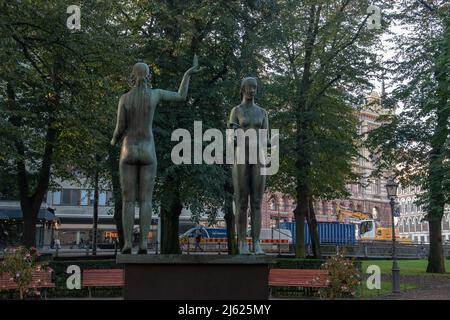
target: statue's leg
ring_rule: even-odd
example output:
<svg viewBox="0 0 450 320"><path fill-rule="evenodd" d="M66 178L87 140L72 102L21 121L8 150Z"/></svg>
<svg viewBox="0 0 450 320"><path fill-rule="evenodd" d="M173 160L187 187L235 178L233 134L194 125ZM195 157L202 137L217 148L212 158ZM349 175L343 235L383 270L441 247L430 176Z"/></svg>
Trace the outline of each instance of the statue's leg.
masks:
<svg viewBox="0 0 450 320"><path fill-rule="evenodd" d="M250 203L252 239L255 254L265 254L261 247L260 241L261 223L261 206L264 193L265 187L266 176L260 174L260 170L261 166L259 164L251 165L251 172Z"/></svg>
<svg viewBox="0 0 450 320"><path fill-rule="evenodd" d="M121 161L120 166L120 175L122 194L122 219L124 239L124 246L122 249L122 254L132 254L132 239L134 223L135 213L136 190L137 178L137 173L138 167L134 165L130 165L125 163Z"/></svg>
<svg viewBox="0 0 450 320"><path fill-rule="evenodd" d="M143 254L147 254L148 234L151 226L152 212L152 197L156 174L156 166L157 168L156 162L150 165L141 166L139 174L139 193L140 211L139 215L140 231L140 240L139 249L138 253Z"/></svg>
<svg viewBox="0 0 450 320"><path fill-rule="evenodd" d="M236 220L238 244L240 254L250 254L249 247L248 248L246 233L247 235L247 211L248 207L249 185L249 174L248 165L242 164L235 164L232 169L235 198Z"/></svg>

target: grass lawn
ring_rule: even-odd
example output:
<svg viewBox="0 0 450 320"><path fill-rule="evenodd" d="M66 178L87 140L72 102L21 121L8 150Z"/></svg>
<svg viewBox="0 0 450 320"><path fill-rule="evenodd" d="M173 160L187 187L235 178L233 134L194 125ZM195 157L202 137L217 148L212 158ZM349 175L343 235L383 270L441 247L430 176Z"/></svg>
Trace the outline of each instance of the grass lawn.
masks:
<svg viewBox="0 0 450 320"><path fill-rule="evenodd" d="M450 277L450 260L448 259L445 260L446 274L436 274L426 273L428 261L424 259L425 260L398 260L400 271L401 276L439 276ZM369 265L378 265L381 269L381 275L390 275L392 266L392 260L368 260L366 261L362 261L362 267L364 273Z"/></svg>
<svg viewBox="0 0 450 320"><path fill-rule="evenodd" d="M374 298L380 296L384 296L392 293L392 282L388 281L382 281L381 284L381 289L379 290L375 289L369 290L365 284L365 282L362 283L362 287L361 289L359 298ZM403 292L413 290L419 288L419 286L412 284L401 284L399 289Z"/></svg>

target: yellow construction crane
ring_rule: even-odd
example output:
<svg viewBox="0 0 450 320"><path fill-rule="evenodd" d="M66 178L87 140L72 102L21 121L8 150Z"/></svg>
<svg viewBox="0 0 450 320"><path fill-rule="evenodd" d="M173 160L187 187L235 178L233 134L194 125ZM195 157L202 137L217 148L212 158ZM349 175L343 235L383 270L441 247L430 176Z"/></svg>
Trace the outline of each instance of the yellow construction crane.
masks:
<svg viewBox="0 0 450 320"><path fill-rule="evenodd" d="M337 206L336 213L338 221L342 223L345 219L347 217L351 218L355 218L359 220L367 220L371 219L371 216L368 214L363 213L358 211L354 211L342 209L340 206Z"/></svg>
<svg viewBox="0 0 450 320"><path fill-rule="evenodd" d="M382 227L378 226L374 219L373 220L370 214L369 214L342 208L339 205L336 209L337 220L341 223L345 222L345 218L350 218L350 222L357 224L358 228L358 236L357 236L359 240L380 241L387 241L392 240L392 229L387 227ZM411 239L407 238L400 238L399 233L396 227L396 238L399 242L404 243L412 243Z"/></svg>

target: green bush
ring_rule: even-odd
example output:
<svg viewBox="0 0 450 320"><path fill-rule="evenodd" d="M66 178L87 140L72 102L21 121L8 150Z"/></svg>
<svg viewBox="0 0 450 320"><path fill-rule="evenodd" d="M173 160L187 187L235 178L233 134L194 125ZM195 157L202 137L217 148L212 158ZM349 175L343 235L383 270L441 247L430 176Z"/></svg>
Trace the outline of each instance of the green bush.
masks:
<svg viewBox="0 0 450 320"><path fill-rule="evenodd" d="M272 262L271 268L282 269L320 269L322 265L326 261L323 259L304 259L278 258L273 264Z"/></svg>
<svg viewBox="0 0 450 320"><path fill-rule="evenodd" d="M21 246L16 248L5 248L3 255L3 259L0 264L0 275L7 275L16 283L18 288L19 298L22 299L33 294L38 296L41 293L37 290L31 291L32 280L34 271L46 270L46 263L38 262L38 255L35 248L28 249L28 248Z"/></svg>
<svg viewBox="0 0 450 320"><path fill-rule="evenodd" d="M270 267L280 269L321 269L322 267L327 261L326 259L301 259L283 258L279 258L272 263ZM314 288L283 287L276 287L272 289L272 294L275 296L293 297L308 296L320 296L319 290ZM353 260L352 262L355 269L361 272L362 268L362 262L357 260Z"/></svg>
<svg viewBox="0 0 450 320"><path fill-rule="evenodd" d="M327 281L329 287L319 289L319 295L323 298L329 299L342 298L351 298L356 296L358 288L360 284L360 274L355 266L354 261L345 258L342 254L338 254L338 255L331 257L322 265L321 269L327 270L329 275L329 281Z"/></svg>
<svg viewBox="0 0 450 320"><path fill-rule="evenodd" d="M327 261L324 259L302 259L282 258L278 258L273 264L272 262L271 268L284 269L321 269L322 265ZM362 262L358 260L353 260L353 264L358 271L362 271Z"/></svg>

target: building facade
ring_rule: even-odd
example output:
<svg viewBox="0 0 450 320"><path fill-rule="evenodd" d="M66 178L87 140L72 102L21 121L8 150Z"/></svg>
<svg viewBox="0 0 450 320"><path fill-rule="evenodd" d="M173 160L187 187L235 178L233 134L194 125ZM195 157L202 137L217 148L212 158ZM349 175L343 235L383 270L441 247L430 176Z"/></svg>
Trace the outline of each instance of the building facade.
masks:
<svg viewBox="0 0 450 320"><path fill-rule="evenodd" d="M386 176L381 178L375 178L369 177L375 168L375 156L370 153L369 150L362 148L361 155L354 164L354 171L362 175L362 179L359 184L349 185L347 187L351 195L348 199L320 200L314 201L314 208L316 215L317 221L336 221L336 209L338 206L370 214L382 226L387 226L391 225L391 211L385 187L387 180ZM274 226L279 218L282 221L292 221L295 204L293 200L280 193L267 193L264 198L263 213L263 227L269 227ZM374 90L366 99L363 107L355 112L359 120L358 133L363 137L365 134L381 125L377 120L379 116L387 114L386 110L382 108L382 103L380 95Z"/></svg>
<svg viewBox="0 0 450 320"><path fill-rule="evenodd" d="M421 192L420 187L413 186L405 187L400 186L398 190L398 200L400 211L400 217L398 221L400 236L409 238L413 240L413 243L420 243L429 244L429 229L428 222L424 220L425 216L425 213L422 207L415 204L417 197ZM442 234L443 242L450 243L450 209L448 205L445 208L444 215L442 219Z"/></svg>

